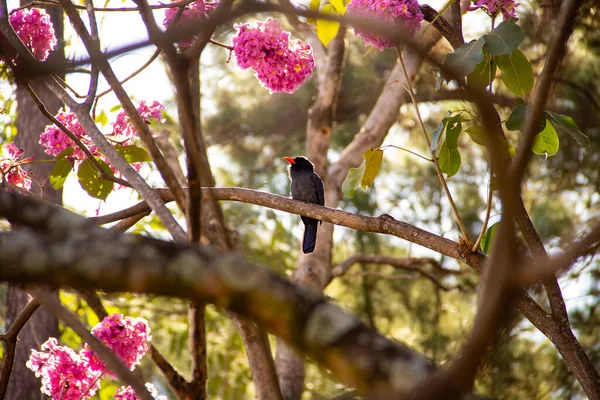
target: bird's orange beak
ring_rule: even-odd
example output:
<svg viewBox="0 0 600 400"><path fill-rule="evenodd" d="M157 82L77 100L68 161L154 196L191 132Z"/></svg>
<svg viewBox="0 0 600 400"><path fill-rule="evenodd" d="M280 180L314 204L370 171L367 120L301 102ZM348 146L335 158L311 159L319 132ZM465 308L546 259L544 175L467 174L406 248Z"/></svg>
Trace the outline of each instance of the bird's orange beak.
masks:
<svg viewBox="0 0 600 400"><path fill-rule="evenodd" d="M283 157L284 161L285 160L291 164L296 164L296 163L294 159L295 158L287 157Z"/></svg>

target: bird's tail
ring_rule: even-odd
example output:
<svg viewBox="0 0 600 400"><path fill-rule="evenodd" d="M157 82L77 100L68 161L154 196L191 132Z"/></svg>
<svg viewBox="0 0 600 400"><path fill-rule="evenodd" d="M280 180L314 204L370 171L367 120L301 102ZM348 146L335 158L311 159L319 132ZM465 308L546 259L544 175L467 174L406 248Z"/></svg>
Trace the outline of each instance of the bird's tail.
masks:
<svg viewBox="0 0 600 400"><path fill-rule="evenodd" d="M318 220L310 219L305 220L305 228L303 240L303 246L302 246L304 254L311 253L313 252L316 244Z"/></svg>

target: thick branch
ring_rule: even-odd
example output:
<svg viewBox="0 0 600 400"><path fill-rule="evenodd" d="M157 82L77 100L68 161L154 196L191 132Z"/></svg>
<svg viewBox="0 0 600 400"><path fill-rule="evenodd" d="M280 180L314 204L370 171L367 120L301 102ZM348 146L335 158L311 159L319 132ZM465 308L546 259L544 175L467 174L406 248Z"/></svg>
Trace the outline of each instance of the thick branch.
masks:
<svg viewBox="0 0 600 400"><path fill-rule="evenodd" d="M410 389L425 378L433 367L425 358L404 346L391 342L336 306L327 302L322 296L297 286L267 269L248 263L243 257L233 254L221 254L202 246L189 246L132 235L123 235L94 226L90 221L63 210L55 211L27 198L0 191L0 216L20 210L20 219L33 228L0 233L0 279L12 282L42 282L53 285L64 285L80 289L95 287L109 292L128 291L189 298L222 306L251 318L271 332L285 340L298 351L308 355L346 383L369 395L398 394Z"/></svg>

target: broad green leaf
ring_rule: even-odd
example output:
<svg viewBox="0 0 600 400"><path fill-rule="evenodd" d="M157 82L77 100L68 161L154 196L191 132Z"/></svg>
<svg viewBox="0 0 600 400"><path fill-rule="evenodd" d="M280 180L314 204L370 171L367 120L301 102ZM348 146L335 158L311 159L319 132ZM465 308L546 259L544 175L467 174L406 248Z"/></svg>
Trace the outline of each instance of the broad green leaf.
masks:
<svg viewBox="0 0 600 400"><path fill-rule="evenodd" d="M483 253L487 255L491 254L492 246L497 229L499 225L499 222L496 223L488 227L482 238L480 246Z"/></svg>
<svg viewBox="0 0 600 400"><path fill-rule="evenodd" d="M589 137L582 133L576 123L571 117L548 111L546 111L546 114L550 123L552 124L557 131L562 133L566 133L573 137L576 141L586 149L589 149L590 145L590 141Z"/></svg>
<svg viewBox="0 0 600 400"><path fill-rule="evenodd" d="M527 109L527 105L520 105L514 108L505 124L507 129L511 131L522 131L524 128ZM540 118L538 125L538 133L544 129L546 125L546 118L542 115Z"/></svg>
<svg viewBox="0 0 600 400"><path fill-rule="evenodd" d="M452 53L448 53L444 61L444 66L448 68L453 69L459 78L466 76L472 72L477 64L483 61L483 45L485 44L485 40L483 37L465 44ZM451 78L447 74L441 73L445 80L450 80Z"/></svg>
<svg viewBox="0 0 600 400"><path fill-rule="evenodd" d="M364 158L360 166L356 168L350 168L347 176L342 185L342 191L347 197L352 198L354 195L360 184L365 171L366 165L365 159Z"/></svg>
<svg viewBox="0 0 600 400"><path fill-rule="evenodd" d="M531 65L525 55L517 49L513 51L511 55L502 55L494 58L497 62L498 66L502 72L501 76L503 82L509 90L518 96L525 96L532 88L534 81L533 73Z"/></svg>
<svg viewBox="0 0 600 400"><path fill-rule="evenodd" d="M66 159L62 158L63 159L58 159L51 171L49 177L49 181L53 188L57 190L63 187L66 180L73 167L70 161Z"/></svg>
<svg viewBox="0 0 600 400"><path fill-rule="evenodd" d="M540 133L536 135L535 140L532 147L533 152L539 155L543 155L552 156L558 151L559 147L559 139L555 129L551 123L546 123L545 128Z"/></svg>
<svg viewBox="0 0 600 400"><path fill-rule="evenodd" d="M487 146L488 145L487 138L487 133L484 127L480 126L472 126L468 128L465 131L471 138L475 143L483 146Z"/></svg>
<svg viewBox="0 0 600 400"><path fill-rule="evenodd" d="M432 135L432 142L430 148L430 152L435 156L438 148L442 132L444 131L447 122L450 117L450 112L448 112L445 118L442 119L442 120L433 132Z"/></svg>
<svg viewBox="0 0 600 400"><path fill-rule="evenodd" d="M346 12L346 7L343 1L344 0L329 0L329 2L341 16L342 15Z"/></svg>
<svg viewBox="0 0 600 400"><path fill-rule="evenodd" d="M462 115L458 114L448 119L446 126L446 138L445 142L449 150L457 149L458 145L458 138L462 130L461 117Z"/></svg>
<svg viewBox="0 0 600 400"><path fill-rule="evenodd" d="M68 147L66 148L58 154L56 155L55 159L58 160L63 159L72 154L73 154L74 150L74 147Z"/></svg>
<svg viewBox="0 0 600 400"><path fill-rule="evenodd" d="M316 29L317 35L322 44L327 47L331 41L337 35L339 28L339 22L320 19L316 20ZM330 4L328 4L323 7L321 11L324 13L330 13L328 14L338 15L338 14L334 6Z"/></svg>
<svg viewBox="0 0 600 400"><path fill-rule="evenodd" d="M319 0L311 0L309 4L309 7L311 11L318 11L321 1ZM308 24L315 24L316 20L313 18L308 18L307 21Z"/></svg>
<svg viewBox="0 0 600 400"><path fill-rule="evenodd" d="M115 147L116 151L122 155L126 160L129 163L152 161L152 159L148 152L142 148L135 145L129 145L125 146L117 145Z"/></svg>
<svg viewBox="0 0 600 400"><path fill-rule="evenodd" d="M116 105L111 108L110 108L109 112L111 112L112 113L117 111L121 109L122 107L122 105L120 104L118 104Z"/></svg>
<svg viewBox="0 0 600 400"><path fill-rule="evenodd" d="M90 160L86 158L80 165L78 169L77 174L81 187L91 196L98 199L105 200L112 190L114 185L113 182L100 178L100 174L95 168ZM97 159L98 162L104 171L112 176L113 174L109 166L104 161Z"/></svg>
<svg viewBox="0 0 600 400"><path fill-rule="evenodd" d="M450 150L446 144L446 140L440 147L440 154L438 158L438 161L441 171L446 174L448 178L452 177L454 175L459 171L461 163L461 157L459 152L457 148L451 149Z"/></svg>
<svg viewBox="0 0 600 400"><path fill-rule="evenodd" d="M493 56L509 54L516 50L523 40L525 35L519 26L515 24L510 20L505 20L491 32L484 36L486 42L485 45L485 49Z"/></svg>
<svg viewBox="0 0 600 400"><path fill-rule="evenodd" d="M489 86L491 77L491 81L495 78L497 69L497 63L491 63L492 58L489 55L484 46L483 52L484 56L482 62L476 65L474 70L467 76L468 83L480 87L485 87ZM490 76L490 64L492 64L492 75Z"/></svg>
<svg viewBox="0 0 600 400"><path fill-rule="evenodd" d="M363 157L365 160L365 169L360 183L362 188L365 189L372 185L380 169L381 164L383 159L383 151L378 148L374 149L371 149L364 153Z"/></svg>

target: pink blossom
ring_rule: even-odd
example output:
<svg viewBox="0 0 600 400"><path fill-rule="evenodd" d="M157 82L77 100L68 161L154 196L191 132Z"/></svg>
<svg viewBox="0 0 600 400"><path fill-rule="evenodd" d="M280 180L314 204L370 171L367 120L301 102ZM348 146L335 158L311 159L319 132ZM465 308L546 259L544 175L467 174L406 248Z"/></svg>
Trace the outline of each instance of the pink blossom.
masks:
<svg viewBox="0 0 600 400"><path fill-rule="evenodd" d="M107 346L114 351L119 358L132 370L139 364L141 358L148 349L148 343L151 337L150 333L150 329L146 320L142 318L125 317L121 314L113 314L105 318L92 329L91 333L99 339ZM102 360L98 358L87 344L82 351L82 354L90 360L90 367L95 371L104 371L106 368Z"/></svg>
<svg viewBox="0 0 600 400"><path fill-rule="evenodd" d="M30 157L20 160L19 159L22 155L24 151L23 149L17 147L13 141L6 148L9 157L0 157L0 170L1 172L0 177L13 184L30 191L32 182L27 173L21 166L23 164L34 160L34 157Z"/></svg>
<svg viewBox="0 0 600 400"><path fill-rule="evenodd" d="M179 7L168 8L165 13L163 24L167 29L173 23L177 24L183 22L201 18L206 16L217 7L219 1L209 2L202 0L197 0L185 6L185 7L178 20L174 21L180 9ZM183 47L189 47L193 42L196 36L192 36L179 42L179 45ZM172 0L172 2L177 2L181 0Z"/></svg>
<svg viewBox="0 0 600 400"><path fill-rule="evenodd" d="M140 400L131 386L122 386L115 394L114 399L117 400ZM158 396L158 392L152 383L146 383L145 385L147 390L148 390L154 399L161 400L167 400L167 396Z"/></svg>
<svg viewBox="0 0 600 400"><path fill-rule="evenodd" d="M237 63L242 69L252 68L263 85L272 92L282 92L293 93L311 75L314 68L314 60L310 45L305 44L300 41L290 42L289 33L282 31L279 21L269 18L264 22L260 22L241 24L235 26L238 32L233 41L233 45Z"/></svg>
<svg viewBox="0 0 600 400"><path fill-rule="evenodd" d="M41 391L54 399L70 400L85 399L93 396L99 387L99 373L90 369L87 358L83 357L68 347L64 346L59 346L56 338L49 338L41 347L41 351L32 350L30 357L26 364L27 367L35 373L36 377L41 377L42 385Z"/></svg>
<svg viewBox="0 0 600 400"><path fill-rule="evenodd" d="M493 17L495 17L501 12L503 16L503 19L512 18L516 18L516 14L515 10L520 4L513 0L476 0L471 7L467 8L470 11L476 10L481 8L488 14Z"/></svg>
<svg viewBox="0 0 600 400"><path fill-rule="evenodd" d="M347 7L348 15L355 17L362 17L381 20L383 22L389 24L394 24L403 26L408 32L414 34L420 29L420 24L423 19L423 15L417 0L351 0ZM395 43L386 37L357 28L354 28L355 34L361 36L366 44L371 44L381 50L385 48L394 47Z"/></svg>
<svg viewBox="0 0 600 400"><path fill-rule="evenodd" d="M76 145L60 128L53 124L47 126L45 130L40 136L39 142L45 149L45 153L53 156L57 155L68 147ZM60 122L85 144L90 144L91 142L85 131L78 121L76 116L71 110L62 110L54 117ZM79 157L73 157L79 159L84 159L86 156L79 152Z"/></svg>
<svg viewBox="0 0 600 400"><path fill-rule="evenodd" d="M40 10L35 8L29 9L22 9L10 14L9 19L11 25L21 40L25 45L39 61L43 61L47 59L49 54L57 45L57 41L52 23L50 17L44 10Z"/></svg>
<svg viewBox="0 0 600 400"><path fill-rule="evenodd" d="M115 122L113 124L113 128L112 133L113 139L124 145L129 144L129 142L139 135L138 134L125 111L121 111L118 115ZM138 112L145 122L149 123L151 119L155 119L160 122L164 120L162 116L162 111L164 110L164 106L157 101L155 101L149 106L145 101L141 101L137 108Z"/></svg>

